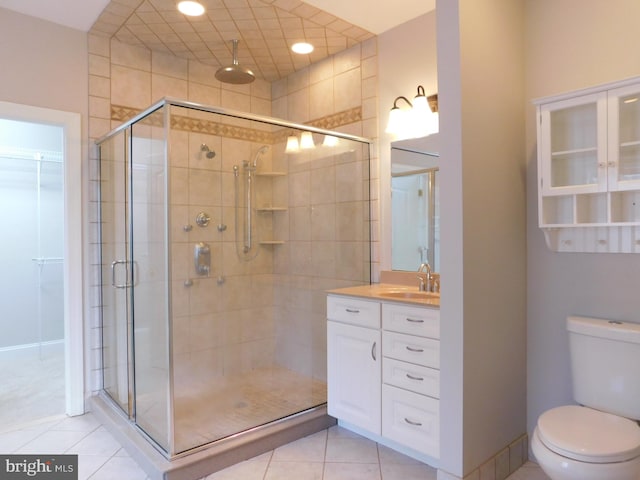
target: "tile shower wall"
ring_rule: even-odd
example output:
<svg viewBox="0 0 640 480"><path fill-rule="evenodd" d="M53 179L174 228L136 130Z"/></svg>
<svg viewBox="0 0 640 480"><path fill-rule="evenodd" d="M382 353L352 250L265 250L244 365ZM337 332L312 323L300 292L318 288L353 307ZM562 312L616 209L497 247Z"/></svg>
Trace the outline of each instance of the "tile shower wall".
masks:
<svg viewBox="0 0 640 480"><path fill-rule="evenodd" d="M366 257L369 219L372 223L374 277L377 271L377 151L371 146L371 217L367 206L350 195L369 186L360 153L331 162L303 163L287 162L275 146L264 158L263 169L288 170L289 176L261 180L260 201L277 203L286 200L288 211L262 221L266 235L276 235L287 244L261 248L274 254L261 256L250 267L229 252L236 247L229 237L234 233L230 167L252 157L261 144L193 132L173 131L171 139L172 196L177 198L172 209L174 333L177 366L203 378L225 368L250 368L277 352L279 362L325 379L325 289L361 282L370 266ZM104 36L89 34L89 133L93 141L128 119L129 111L138 111L165 96L291 120L376 139L377 135L377 55L375 38L272 84L259 80L249 85L225 85L214 79L215 67L119 43ZM98 171L97 149L92 150L90 178L91 205L89 233L92 280L89 293L91 328L91 389L100 389L99 264L97 211ZM183 288L192 263L192 245L196 241L211 241L215 258L224 259L214 266L211 278L196 280L191 288ZM218 295L198 295L198 291L216 292L218 275L227 279L221 288L227 291L223 296L226 306L239 312L240 321L226 326L224 315L207 307ZM182 225L194 222L194 215L203 209L210 210L213 226L204 231L195 226L191 232L184 232ZM215 180L221 175L223 187L214 201L203 200L204 179ZM241 347L221 351L218 338L206 332L221 325L227 337ZM211 161L198 150L203 142L218 153ZM229 227L221 234L214 228L220 218ZM322 229L322 225L336 224L334 235ZM300 198L300 185L308 186L306 198ZM243 356L242 348L250 349L254 355ZM311 239L317 247L310 252Z"/></svg>

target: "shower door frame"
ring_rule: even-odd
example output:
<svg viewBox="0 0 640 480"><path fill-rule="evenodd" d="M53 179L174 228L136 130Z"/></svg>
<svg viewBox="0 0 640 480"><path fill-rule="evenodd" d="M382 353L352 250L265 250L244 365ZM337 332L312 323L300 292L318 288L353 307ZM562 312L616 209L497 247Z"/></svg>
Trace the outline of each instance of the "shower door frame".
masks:
<svg viewBox="0 0 640 480"><path fill-rule="evenodd" d="M281 119L224 108L215 107L168 97L164 97L94 142L99 145L124 131L128 131L127 148L127 162L132 162L132 127L138 122L164 108L164 120L165 138L169 138L169 134L171 130L171 107L174 106L236 118L264 123L269 125L332 136L364 144L369 147L368 158L369 163L371 159L370 147L373 141L366 138L340 132L287 121ZM306 410L278 419L263 425L259 425L235 434L229 437L199 445L178 453L175 452L174 401L174 367L172 359L173 353L173 336L168 335L168 377L169 390L168 409L170 415L168 429L168 436L169 447L167 451L158 441L154 439L136 422L135 403L135 378L130 390L131 396L129 403L134 405L130 409L129 421L160 453L170 460L183 457L206 449L217 442L229 439L235 441L237 435L250 432L258 436L260 430L268 430L275 425L281 425L289 419L299 419L305 412L318 410L319 406L310 407ZM167 306L169 311L167 328L171 331L172 316L171 311L171 294L169 286ZM171 273L171 254L169 250L167 260L167 278L170 285ZM165 168L169 170L169 142L165 143ZM170 196L168 184L165 184L166 203L165 208L169 204ZM170 220L167 214L166 220L167 224L166 236L170 230ZM135 359L135 346L133 345L131 357ZM129 343L130 347L136 340L132 339ZM128 238L129 242L133 243L133 238ZM127 258L133 263L135 258ZM133 311L128 311L128 315L133 315ZM129 191L129 199L133 192ZM128 371L135 370L132 366ZM131 236L131 226L128 230ZM110 403L115 403L110 397Z"/></svg>

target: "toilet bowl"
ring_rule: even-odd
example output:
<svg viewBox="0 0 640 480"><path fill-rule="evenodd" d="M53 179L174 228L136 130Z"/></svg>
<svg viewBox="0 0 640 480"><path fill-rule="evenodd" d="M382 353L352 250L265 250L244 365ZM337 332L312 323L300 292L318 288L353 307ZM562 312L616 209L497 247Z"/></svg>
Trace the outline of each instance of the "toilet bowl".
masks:
<svg viewBox="0 0 640 480"><path fill-rule="evenodd" d="M531 447L537 461L545 473L553 480L640 480L640 427L634 421L587 407L570 405L554 408L541 415L532 436Z"/></svg>

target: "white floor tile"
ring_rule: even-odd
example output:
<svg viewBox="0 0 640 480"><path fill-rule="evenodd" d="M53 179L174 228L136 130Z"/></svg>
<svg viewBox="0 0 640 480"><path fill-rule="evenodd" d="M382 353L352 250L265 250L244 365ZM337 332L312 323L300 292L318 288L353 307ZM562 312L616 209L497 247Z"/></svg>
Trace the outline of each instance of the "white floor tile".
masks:
<svg viewBox="0 0 640 480"><path fill-rule="evenodd" d="M324 463L320 462L274 462L272 461L269 466L267 473L263 480L322 480Z"/></svg>
<svg viewBox="0 0 640 480"><path fill-rule="evenodd" d="M323 480L381 480L379 464L346 463L326 463L325 467Z"/></svg>
<svg viewBox="0 0 640 480"><path fill-rule="evenodd" d="M126 457L112 457L89 478L92 480L113 480L117 479L128 480L145 480L147 477L146 473L130 458Z"/></svg>
<svg viewBox="0 0 640 480"><path fill-rule="evenodd" d="M274 450L272 461L295 462L324 462L327 439L326 431L322 431L285 445Z"/></svg>
<svg viewBox="0 0 640 480"><path fill-rule="evenodd" d="M417 465L403 464L381 464L381 473L384 480L437 480L437 470L426 465L421 464Z"/></svg>
<svg viewBox="0 0 640 480"><path fill-rule="evenodd" d="M17 450L16 453L30 454L42 454L44 453L59 454L65 453L70 448L84 438L88 432L64 431L46 431Z"/></svg>
<svg viewBox="0 0 640 480"><path fill-rule="evenodd" d="M89 413L84 415L71 417L67 417L51 428L52 430L81 431L90 432L97 429L102 424L91 414Z"/></svg>
<svg viewBox="0 0 640 480"><path fill-rule="evenodd" d="M263 480L273 452L268 452L252 459L242 462L210 475L206 477L206 480Z"/></svg>
<svg viewBox="0 0 640 480"><path fill-rule="evenodd" d="M359 438L328 438L327 445L326 462L351 463L373 463L378 464L379 461L378 457L377 444L371 440Z"/></svg>
<svg viewBox="0 0 640 480"><path fill-rule="evenodd" d="M78 455L78 480L86 480L105 464L111 457L105 457L93 455Z"/></svg>
<svg viewBox="0 0 640 480"><path fill-rule="evenodd" d="M404 464L423 465L419 461L407 456L392 449L382 445L378 445L379 460L381 465L386 464Z"/></svg>
<svg viewBox="0 0 640 480"><path fill-rule="evenodd" d="M82 455L93 455L109 457L113 456L122 447L104 427L101 427L90 433L79 442L71 447L67 452Z"/></svg>

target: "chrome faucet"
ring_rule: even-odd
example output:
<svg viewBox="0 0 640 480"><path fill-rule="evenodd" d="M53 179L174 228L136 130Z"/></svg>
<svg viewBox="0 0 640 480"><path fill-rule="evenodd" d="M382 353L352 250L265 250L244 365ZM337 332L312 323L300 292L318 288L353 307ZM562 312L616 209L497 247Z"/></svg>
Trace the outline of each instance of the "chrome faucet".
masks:
<svg viewBox="0 0 640 480"><path fill-rule="evenodd" d="M424 262L419 266L417 273L426 273L426 282L421 275L416 276L419 280L419 290L428 292L432 291L432 272L431 267L428 262Z"/></svg>

